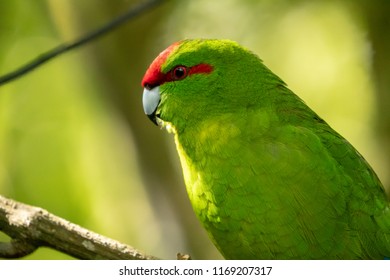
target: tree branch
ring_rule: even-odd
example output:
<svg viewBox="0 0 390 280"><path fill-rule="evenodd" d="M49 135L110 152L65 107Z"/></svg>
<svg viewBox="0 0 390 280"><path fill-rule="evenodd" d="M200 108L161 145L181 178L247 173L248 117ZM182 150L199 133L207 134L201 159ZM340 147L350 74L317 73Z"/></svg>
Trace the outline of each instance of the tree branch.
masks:
<svg viewBox="0 0 390 280"><path fill-rule="evenodd" d="M67 44L63 44L56 47L51 50L40 55L36 58L17 69L6 74L0 77L0 86L4 84L8 83L21 77L38 67L52 59L60 55L85 44L111 31L115 28L118 27L127 21L134 18L139 15L148 10L149 10L166 0L151 0L140 4L137 6L132 8L127 12L102 26L71 43Z"/></svg>
<svg viewBox="0 0 390 280"><path fill-rule="evenodd" d="M159 259L153 256L144 255L130 246L118 242L90 231L54 215L43 209L25 204L0 196L0 229L13 239L8 243L0 242L0 257L5 258L17 258L25 256L33 252L41 246L50 247L79 259L119 259L146 260Z"/></svg>
<svg viewBox="0 0 390 280"><path fill-rule="evenodd" d="M90 231L54 215L41 208L31 206L5 198L0 195L0 230L12 238L10 242L0 242L0 258L19 258L27 255L33 252L37 249L42 246L50 247L79 259L123 259L144 260L157 259L156 257L145 255L130 246L118 242ZM0 77L0 86L21 77L52 59L71 50L86 44L91 41L101 36L106 34L127 21L160 4L166 0L150 0L142 3L111 21L71 43L61 45L40 55L28 63L13 71ZM187 258L186 254L177 258Z"/></svg>

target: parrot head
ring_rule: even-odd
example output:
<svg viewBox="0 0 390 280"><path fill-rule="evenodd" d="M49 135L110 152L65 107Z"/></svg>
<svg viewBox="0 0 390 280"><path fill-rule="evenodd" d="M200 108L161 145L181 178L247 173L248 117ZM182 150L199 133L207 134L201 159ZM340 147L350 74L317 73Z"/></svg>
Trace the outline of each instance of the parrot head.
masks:
<svg viewBox="0 0 390 280"><path fill-rule="evenodd" d="M157 125L173 127L176 131L180 131L189 126L195 125L206 116L210 117L214 114L222 114L240 110L240 108L252 106L259 103L257 99L264 97L253 94L253 87L266 87L272 83L284 84L274 75L266 75L269 71L257 56L234 42L229 40L195 39L197 40L184 40L173 44L161 53L152 63L146 72L142 81L143 91L143 106L145 114Z"/></svg>

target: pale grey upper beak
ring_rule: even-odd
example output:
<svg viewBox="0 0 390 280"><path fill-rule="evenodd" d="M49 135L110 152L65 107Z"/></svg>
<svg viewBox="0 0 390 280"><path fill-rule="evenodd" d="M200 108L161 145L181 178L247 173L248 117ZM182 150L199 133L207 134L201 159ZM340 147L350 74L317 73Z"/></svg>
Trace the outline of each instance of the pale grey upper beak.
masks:
<svg viewBox="0 0 390 280"><path fill-rule="evenodd" d="M143 103L143 108L146 115L157 125L156 114L157 108L160 102L160 91L159 86L157 86L151 89L144 88L142 101Z"/></svg>

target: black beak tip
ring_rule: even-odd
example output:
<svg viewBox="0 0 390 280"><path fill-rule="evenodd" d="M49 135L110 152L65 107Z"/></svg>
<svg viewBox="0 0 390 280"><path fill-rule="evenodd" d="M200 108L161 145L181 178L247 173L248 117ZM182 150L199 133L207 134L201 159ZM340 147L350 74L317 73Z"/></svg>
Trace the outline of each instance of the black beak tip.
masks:
<svg viewBox="0 0 390 280"><path fill-rule="evenodd" d="M148 118L157 126L158 126L156 113L155 111L151 114L147 114Z"/></svg>

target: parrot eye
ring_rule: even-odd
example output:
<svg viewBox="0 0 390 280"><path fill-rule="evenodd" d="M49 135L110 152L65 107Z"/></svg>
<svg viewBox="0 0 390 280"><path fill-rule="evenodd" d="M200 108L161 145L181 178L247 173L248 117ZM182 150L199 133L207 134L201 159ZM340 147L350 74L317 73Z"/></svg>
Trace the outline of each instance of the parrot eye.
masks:
<svg viewBox="0 0 390 280"><path fill-rule="evenodd" d="M187 75L187 68L184 66L176 66L172 71L172 76L173 80L179 80L184 79Z"/></svg>

